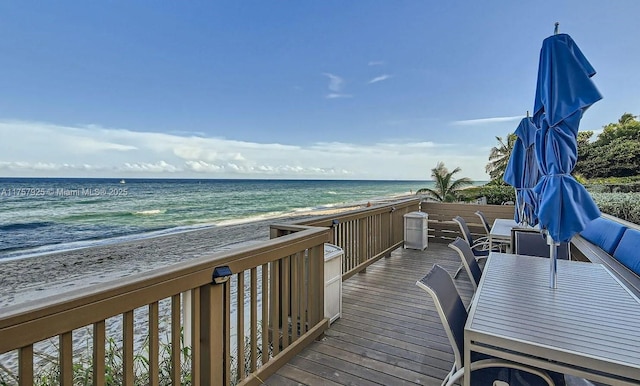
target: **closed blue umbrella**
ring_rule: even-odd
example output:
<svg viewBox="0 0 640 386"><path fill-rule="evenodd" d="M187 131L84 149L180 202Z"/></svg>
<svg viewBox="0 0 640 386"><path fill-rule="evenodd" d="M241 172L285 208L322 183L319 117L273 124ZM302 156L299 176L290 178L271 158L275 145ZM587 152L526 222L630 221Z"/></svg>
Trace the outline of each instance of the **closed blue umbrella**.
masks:
<svg viewBox="0 0 640 386"><path fill-rule="evenodd" d="M556 34L543 41L540 57L533 121L538 128L536 135L536 154L541 175L534 191L539 195L537 215L541 229L546 230L551 248L551 268L550 287L556 288L556 267L555 250L559 242L567 242L577 233L583 230L588 223L600 216L600 211L585 188L572 177L571 173L577 161L577 134L581 118L586 109L603 97L599 92L590 78L596 73L594 69L569 35L565 34Z"/></svg>
<svg viewBox="0 0 640 386"><path fill-rule="evenodd" d="M516 222L534 226L538 222L536 214L537 202L537 195L533 189L538 182L539 172L535 151L535 136L537 129L530 118L528 117L522 119L515 132L516 138L508 164L503 178L505 182L516 188L516 209L514 217Z"/></svg>

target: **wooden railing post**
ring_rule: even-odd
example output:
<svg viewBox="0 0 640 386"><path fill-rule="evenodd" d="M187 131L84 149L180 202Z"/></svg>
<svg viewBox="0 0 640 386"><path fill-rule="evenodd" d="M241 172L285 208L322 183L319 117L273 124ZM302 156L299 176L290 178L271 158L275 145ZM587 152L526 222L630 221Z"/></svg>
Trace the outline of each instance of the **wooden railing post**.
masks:
<svg viewBox="0 0 640 386"><path fill-rule="evenodd" d="M231 274L227 267L219 267L214 270L213 283L200 287L200 303L201 307L200 314L200 385L225 385L230 377L229 371L230 363L228 362L229 352L230 329L228 316L229 312L230 301L227 297L229 284L228 280Z"/></svg>
<svg viewBox="0 0 640 386"><path fill-rule="evenodd" d="M310 248L309 259L309 299L308 303L309 307L309 321L311 326L315 325L323 319L324 315L324 246L322 245Z"/></svg>

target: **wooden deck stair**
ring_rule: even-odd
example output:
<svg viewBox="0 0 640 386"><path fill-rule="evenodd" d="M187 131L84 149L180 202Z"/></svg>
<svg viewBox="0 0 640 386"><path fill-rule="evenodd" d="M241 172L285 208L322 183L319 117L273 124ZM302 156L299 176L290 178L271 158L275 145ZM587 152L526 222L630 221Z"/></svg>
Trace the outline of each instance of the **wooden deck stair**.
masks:
<svg viewBox="0 0 640 386"><path fill-rule="evenodd" d="M343 283L343 316L335 321L322 339L313 343L276 373L264 382L268 385L414 385L439 385L453 364L453 354L431 299L415 285L416 281L424 276L434 264L439 264L453 274L460 264L459 256L445 244L431 243L425 251L398 249L388 258L382 259L369 267L365 272L356 275ZM462 272L455 282L466 305L470 300L473 290L466 273Z"/></svg>

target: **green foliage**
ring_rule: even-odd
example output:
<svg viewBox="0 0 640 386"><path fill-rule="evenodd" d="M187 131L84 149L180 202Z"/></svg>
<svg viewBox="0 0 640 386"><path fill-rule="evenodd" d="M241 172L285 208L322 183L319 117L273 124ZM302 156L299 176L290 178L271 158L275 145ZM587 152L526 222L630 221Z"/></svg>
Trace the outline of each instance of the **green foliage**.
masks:
<svg viewBox="0 0 640 386"><path fill-rule="evenodd" d="M590 143L589 139L593 132L578 133L578 161L574 170L588 178L607 177L617 177L634 176L640 174L640 122L631 113L624 113L617 123L611 123L603 127L603 131L594 142Z"/></svg>
<svg viewBox="0 0 640 386"><path fill-rule="evenodd" d="M505 143L502 137L495 137L498 142L498 146L492 148L489 157L489 162L484 169L489 173L491 180L498 184L504 185L503 178L517 136L513 133L507 135Z"/></svg>
<svg viewBox="0 0 640 386"><path fill-rule="evenodd" d="M515 202L515 191L513 187L506 185L493 185L487 184L487 185L465 189L461 193L461 200L469 202L470 201L474 201L482 197L486 197L488 204L500 205L504 202L511 201Z"/></svg>
<svg viewBox="0 0 640 386"><path fill-rule="evenodd" d="M595 193L640 193L640 176L632 176L630 177L612 177L592 179L585 183L584 184L588 191Z"/></svg>
<svg viewBox="0 0 640 386"><path fill-rule="evenodd" d="M122 350L117 341L108 336L105 346L105 386L117 386L123 384L123 374L124 376ZM88 340L86 349L79 355L74 356L73 371L74 386L88 386L93 384L92 355L92 347ZM34 355L44 359L44 365L39 367L34 376L34 386L60 385L60 369L58 359L35 351ZM134 385L146 385L150 384L149 339L148 335L142 345L142 352L134 354ZM159 361L159 386L172 386L171 374L172 370L172 348L170 344L161 343ZM184 334L181 330L181 355L180 362L181 386L189 386L193 384L191 371L192 347L184 345ZM0 386L18 385L18 376L0 363ZM231 354L231 374L232 386L240 382L237 372L237 347ZM251 355L245 355L245 377L250 374L251 362ZM251 353L251 342L249 338L245 337L244 353ZM258 350L256 354L257 364L261 363L263 354L261 345L258 345ZM268 357L264 358L265 363L273 355L272 347L269 347ZM257 341L261 341L262 331L258 327L257 334Z"/></svg>
<svg viewBox="0 0 640 386"><path fill-rule="evenodd" d="M458 200L458 195L461 189L474 183L469 178L465 177L456 180L452 179L455 174L461 171L461 169L456 167L453 171L449 172L443 162L439 162L433 170L431 175L434 180L436 186L435 189L427 188L419 189L416 193L417 196L423 194L437 201L448 202L453 202Z"/></svg>
<svg viewBox="0 0 640 386"><path fill-rule="evenodd" d="M636 224L640 224L640 194L636 193L591 193L594 200L602 212Z"/></svg>
<svg viewBox="0 0 640 386"><path fill-rule="evenodd" d="M112 337L108 337L105 346L105 386L117 386L123 384L124 368L123 354L120 345ZM87 348L78 356L74 357L73 372L73 386L87 386L93 384L93 359L91 354L92 350L88 341ZM60 368L57 358L39 353L33 354L43 359L43 365L38 367L37 371L34 375L34 386L60 385ZM147 337L143 346L144 351L134 354L134 385L149 385L149 342ZM171 354L172 346L168 344L160 344L159 385L164 386L172 385L171 376ZM191 386L191 347L184 347L184 343L181 338L182 347L181 368L181 386ZM17 384L18 376L3 366L0 370L0 386L5 386Z"/></svg>

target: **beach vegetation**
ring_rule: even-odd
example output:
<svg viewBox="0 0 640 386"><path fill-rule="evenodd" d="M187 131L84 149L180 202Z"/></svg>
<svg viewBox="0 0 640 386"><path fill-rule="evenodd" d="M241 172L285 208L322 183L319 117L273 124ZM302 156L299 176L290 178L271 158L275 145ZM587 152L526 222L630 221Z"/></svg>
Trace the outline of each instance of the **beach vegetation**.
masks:
<svg viewBox="0 0 640 386"><path fill-rule="evenodd" d="M491 181L495 184L503 185L507 184L502 180L517 137L514 133L509 133L503 140L503 137L496 136L496 138L498 145L491 148L489 156L489 162L485 167L485 171L489 174Z"/></svg>
<svg viewBox="0 0 640 386"><path fill-rule="evenodd" d="M627 177L640 175L640 122L634 114L624 113L616 122L605 125L595 141L590 141L594 131L578 132L578 160L574 171L590 179L596 178Z"/></svg>
<svg viewBox="0 0 640 386"><path fill-rule="evenodd" d="M601 212L617 217L623 220L637 224L640 224L640 194L636 193L593 193L592 191L591 195Z"/></svg>
<svg viewBox="0 0 640 386"><path fill-rule="evenodd" d="M505 202L515 202L515 189L511 186L490 183L482 186L471 187L460 192L459 196L461 201L470 202L474 202L482 197L486 197L486 203L490 205L500 205Z"/></svg>
<svg viewBox="0 0 640 386"><path fill-rule="evenodd" d="M464 188L473 184L472 180L466 177L454 179L454 175L460 172L462 170L458 167L451 171L447 169L443 162L439 162L432 170L431 177L433 178L435 186L434 188L422 188L416 191L416 195L426 195L427 197L437 201L446 202L453 202L458 200L459 192Z"/></svg>
<svg viewBox="0 0 640 386"><path fill-rule="evenodd" d="M123 384L124 370L123 365L124 361L121 346L118 341L108 336L105 347L105 386L117 386ZM33 386L42 386L59 385L61 376L58 358L41 352L34 352L34 355L41 359L41 363L34 374ZM88 340L86 349L74 356L73 371L73 386L86 386L93 385L93 362L91 345ZM134 355L134 385L150 385L149 341L147 336L139 352ZM172 355L172 348L171 344L160 342L159 371L158 377L160 386L169 386L173 384L171 377L173 365L171 361ZM193 384L191 374L192 348L184 345L184 336L182 332L181 337L180 377L182 386L189 386ZM19 380L18 375L13 371L0 364L0 386L12 386L18 384ZM232 385L239 383L237 357L237 348L231 354L231 375ZM244 367L246 377L251 369L250 356L246 356ZM251 348L250 338L245 337L245 352L250 352ZM259 364L262 359L262 350L258 345L257 360ZM257 339L261 340L261 334L259 330Z"/></svg>

